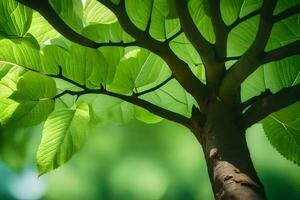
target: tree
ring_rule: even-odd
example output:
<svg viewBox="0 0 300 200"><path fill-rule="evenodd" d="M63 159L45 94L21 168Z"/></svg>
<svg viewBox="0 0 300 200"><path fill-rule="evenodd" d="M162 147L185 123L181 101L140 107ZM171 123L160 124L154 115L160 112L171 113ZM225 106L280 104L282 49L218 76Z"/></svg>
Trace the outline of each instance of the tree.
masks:
<svg viewBox="0 0 300 200"><path fill-rule="evenodd" d="M214 194L216 199L266 199L262 185L252 163L245 138L246 129L257 123L262 123L266 134L270 142L284 157L300 165L300 145L298 112L300 108L300 86L299 82L300 64L299 18L300 8L300 1L266 0L262 1L246 0L90 0L83 1L75 0L0 0L0 28L1 32L0 49L1 66L0 71L0 121L2 125L20 127L35 125L45 121L42 140L37 154L38 168L41 175L65 163L81 148L93 124L102 123L107 120L124 123L134 117L147 123L154 123L166 119L185 126L195 135L203 149Z"/></svg>

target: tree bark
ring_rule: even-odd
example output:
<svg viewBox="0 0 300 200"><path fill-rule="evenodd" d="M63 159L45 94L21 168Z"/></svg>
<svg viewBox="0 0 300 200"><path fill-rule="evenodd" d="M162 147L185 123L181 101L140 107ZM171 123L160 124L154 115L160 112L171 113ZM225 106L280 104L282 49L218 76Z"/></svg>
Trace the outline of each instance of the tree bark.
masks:
<svg viewBox="0 0 300 200"><path fill-rule="evenodd" d="M213 103L210 103L206 112L206 120L204 125L201 130L197 130L197 138L200 138L207 164L208 171L214 194L216 200L262 200L266 199L263 186L258 177L252 162L245 138L245 131L241 123L241 113L239 107L234 105L223 103L216 99Z"/></svg>

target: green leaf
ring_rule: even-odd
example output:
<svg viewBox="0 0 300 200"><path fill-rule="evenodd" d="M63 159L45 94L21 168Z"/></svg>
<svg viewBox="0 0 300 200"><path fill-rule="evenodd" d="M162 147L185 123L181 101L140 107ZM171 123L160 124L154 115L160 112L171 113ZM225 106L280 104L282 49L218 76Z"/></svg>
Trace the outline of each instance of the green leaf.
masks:
<svg viewBox="0 0 300 200"><path fill-rule="evenodd" d="M43 73L55 74L59 72L57 66L51 65L49 65L49 62L54 61L47 59L47 63L44 59L45 55L41 53L39 47L37 47L35 42L33 42L34 38L31 37L31 39L26 38L18 39L11 39L13 40L6 39L0 40L0 62L3 63L17 65L21 67L26 68L32 69Z"/></svg>
<svg viewBox="0 0 300 200"><path fill-rule="evenodd" d="M8 121L6 121L5 125L11 127L27 127L31 126L36 125L46 120L49 115L54 109L54 100L50 99L41 99L43 100L29 101L23 101L19 103L18 102L18 107L16 108Z"/></svg>
<svg viewBox="0 0 300 200"><path fill-rule="evenodd" d="M66 49L65 49L56 45L52 45L44 47L44 52L45 56L44 58L45 62L48 62L48 66L52 66L54 68L61 65L63 75L68 78L82 85L92 88L99 88L101 83L105 82L107 80L107 76L111 76L108 71L107 67L108 65L104 57L100 51L86 47L74 44L70 44L72 45Z"/></svg>
<svg viewBox="0 0 300 200"><path fill-rule="evenodd" d="M93 24L86 27L82 30L82 35L83 35L92 40L100 43L115 42L122 42L120 41L126 42L130 42L135 40L125 32L121 27L118 21L113 23L107 24Z"/></svg>
<svg viewBox="0 0 300 200"><path fill-rule="evenodd" d="M200 32L209 42L214 43L215 41L215 37L213 28L211 20L209 16L208 9L207 0L190 0L188 4L189 10L191 14L191 16L195 24Z"/></svg>
<svg viewBox="0 0 300 200"><path fill-rule="evenodd" d="M152 103L168 110L170 110L181 114L185 116L190 117L191 112L193 105L197 105L197 104L191 95L184 90L176 80L171 80L171 81L167 83L167 84L155 91L144 95L143 94L142 98Z"/></svg>
<svg viewBox="0 0 300 200"><path fill-rule="evenodd" d="M1 109L0 116L0 124L2 125L7 123L7 122L11 117L14 112L17 108L19 104L16 102L10 99L4 98L0 98L0 111Z"/></svg>
<svg viewBox="0 0 300 200"><path fill-rule="evenodd" d="M164 119L140 107L136 106L134 106L134 115L136 119L142 122L151 124L153 123L157 123L162 121Z"/></svg>
<svg viewBox="0 0 300 200"><path fill-rule="evenodd" d="M244 0L224 0L220 1L221 4L222 18L226 24L230 24L236 20L240 15L241 10L244 2Z"/></svg>
<svg viewBox="0 0 300 200"><path fill-rule="evenodd" d="M190 42L183 33L181 35L177 37L177 38L170 42L170 46L171 48L178 57L183 60L187 63L194 66L195 65L202 63L201 59L198 53Z"/></svg>
<svg viewBox="0 0 300 200"><path fill-rule="evenodd" d="M28 71L20 67L11 65L5 65L3 67L10 66L10 68L0 82L0 93L1 101L0 103L3 108L0 112L0 123L7 126L20 127L30 126L38 124L45 120L50 113L54 110L54 102L51 98L56 95L56 87L55 83L53 79L37 73L35 72Z"/></svg>
<svg viewBox="0 0 300 200"><path fill-rule="evenodd" d="M114 78L116 71L117 65L119 64L125 53L125 49L120 47L103 47L98 50L101 52L105 59L107 64L107 68L103 68L102 75L103 79L103 83L106 87L107 84L111 84Z"/></svg>
<svg viewBox="0 0 300 200"><path fill-rule="evenodd" d="M11 64L0 63L0 80L4 77L5 77L8 72L9 72L12 67ZM1 91L0 93L1 95Z"/></svg>
<svg viewBox="0 0 300 200"><path fill-rule="evenodd" d="M88 127L90 119L89 112L89 107L86 105L79 105L75 110L69 109L65 109L56 111L51 114L47 120L44 126L42 139L37 153L37 158L39 175L42 175L58 167L66 162L77 152L81 149L86 139L88 132Z"/></svg>
<svg viewBox="0 0 300 200"><path fill-rule="evenodd" d="M86 24L91 25L89 24L94 24L98 23L103 24L110 24L118 21L115 15L107 8L96 0L88 0L85 2L84 9L84 18L86 22Z"/></svg>
<svg viewBox="0 0 300 200"><path fill-rule="evenodd" d="M9 97L17 90L17 85L20 78L25 72L26 74L26 70L20 67L15 66L10 64L4 64L0 65L0 70L3 74L2 73L3 77L1 78L0 85L0 97L8 98Z"/></svg>
<svg viewBox="0 0 300 200"><path fill-rule="evenodd" d="M254 17L234 28L230 33L228 39L228 55L229 57L234 56L239 56L243 54L248 49L255 39L256 33L258 29L259 19L259 17Z"/></svg>
<svg viewBox="0 0 300 200"><path fill-rule="evenodd" d="M169 0L159 0L161 1L154 0L152 11L150 29L150 35L155 38L159 40L165 40L165 39L170 37L180 30L180 25L179 20L177 17L177 13L173 11L175 7L173 2ZM144 21L145 25L148 21L148 18L144 17ZM150 5L152 4L148 5L148 9L150 9L152 5Z"/></svg>
<svg viewBox="0 0 300 200"><path fill-rule="evenodd" d="M10 127L26 127L36 125L44 121L45 121L49 114L53 111L54 107L54 101L50 99L41 100L35 101L28 101L18 102L11 99L1 98L0 99L0 106L1 110L0 115L0 123L3 125Z"/></svg>
<svg viewBox="0 0 300 200"><path fill-rule="evenodd" d="M27 31L30 33L34 36L40 45L41 46L45 45L45 43L49 42L52 40L61 36L44 18L37 12L33 12L32 21L32 23L29 30Z"/></svg>
<svg viewBox="0 0 300 200"><path fill-rule="evenodd" d="M294 15L277 23L273 26L271 35L269 39L268 44L266 48L266 51L281 47L281 46L286 45L295 41L299 40L300 36L299 26L300 24L299 18L300 14L296 15Z"/></svg>
<svg viewBox="0 0 300 200"><path fill-rule="evenodd" d="M54 81L51 77L46 76L33 72L28 71L20 77L17 84L17 90L9 97L16 100L36 100L40 99L51 98L55 96L56 94L56 85Z"/></svg>
<svg viewBox="0 0 300 200"><path fill-rule="evenodd" d="M278 112L272 114L267 118L263 122L263 126L266 134L270 142L276 149L279 153L289 160L295 163L300 166L300 118L298 113L300 112L300 102L293 105Z"/></svg>
<svg viewBox="0 0 300 200"><path fill-rule="evenodd" d="M87 103L92 107L95 114L96 121L103 123L110 121L115 123L118 124L125 124L129 122L129 121L133 119L134 115L133 105L120 99L104 95L100 95L88 94L90 95L85 95L80 97L80 100Z"/></svg>
<svg viewBox="0 0 300 200"><path fill-rule="evenodd" d="M278 14L278 13L283 11L287 9L300 3L299 0L291 0L287 1L278 1L275 9L274 14Z"/></svg>
<svg viewBox="0 0 300 200"><path fill-rule="evenodd" d="M145 90L157 85L157 83L161 82L170 76L171 72L165 63L161 58L150 52L146 50L142 49L136 49L128 52L125 56L122 61L118 64L115 76L112 84L108 85L108 89L116 92L125 93L132 93L133 91L137 92Z"/></svg>
<svg viewBox="0 0 300 200"><path fill-rule="evenodd" d="M150 17L153 4L153 1L155 0L132 0L128 1L125 1L126 8L126 12L127 12L130 19L138 28L143 30L146 28L149 17Z"/></svg>
<svg viewBox="0 0 300 200"><path fill-rule="evenodd" d="M29 28L31 23L32 14L32 10L14 0L0 0L0 33L3 33L8 36L13 37L15 36L19 37L23 37L25 35Z"/></svg>
<svg viewBox="0 0 300 200"><path fill-rule="evenodd" d="M4 65L0 65L0 72L3 67L5 71L8 66L9 68L5 75L0 81L0 90L1 92L0 97L4 97L9 98L7 97L17 100L36 100L46 98L53 98L56 94L56 87L55 83L53 79L47 76L40 74L36 72L29 71L21 67L9 64Z"/></svg>
<svg viewBox="0 0 300 200"><path fill-rule="evenodd" d="M240 12L239 17L243 17L252 12L259 9L261 6L263 2L260 0L244 0L243 4L240 9Z"/></svg>
<svg viewBox="0 0 300 200"><path fill-rule="evenodd" d="M51 5L59 16L61 18L65 21L66 25L67 24L75 30L78 31L82 30L83 26L83 6L81 1L75 0L50 0L50 3Z"/></svg>

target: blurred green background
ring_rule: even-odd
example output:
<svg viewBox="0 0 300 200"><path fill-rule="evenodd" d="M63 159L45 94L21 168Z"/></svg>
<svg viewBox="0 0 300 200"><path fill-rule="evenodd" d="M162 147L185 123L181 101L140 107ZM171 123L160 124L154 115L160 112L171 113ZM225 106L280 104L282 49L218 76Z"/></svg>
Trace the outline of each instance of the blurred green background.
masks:
<svg viewBox="0 0 300 200"><path fill-rule="evenodd" d="M183 127L167 121L155 125L143 124L135 120L125 126L118 126L114 124L109 124L97 128L95 133L91 134L83 150L77 154L66 164L60 168L48 174L38 178L35 163L35 154L41 135L41 126L25 129L9 130L1 129L0 138L0 200L20 199L33 200L37 199L62 200L144 200L208 200L213 199L201 148L199 144L191 133ZM248 130L247 137L248 143L255 166L264 185L268 198L274 200L289 200L300 199L300 167L286 160L275 151L268 142L259 124Z"/></svg>

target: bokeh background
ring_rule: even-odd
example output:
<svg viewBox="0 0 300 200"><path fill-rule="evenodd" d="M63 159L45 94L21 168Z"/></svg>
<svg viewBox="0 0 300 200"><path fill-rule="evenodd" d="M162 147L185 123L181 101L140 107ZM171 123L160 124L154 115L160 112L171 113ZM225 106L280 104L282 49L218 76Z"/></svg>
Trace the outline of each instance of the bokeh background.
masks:
<svg viewBox="0 0 300 200"><path fill-rule="evenodd" d="M191 133L183 127L167 121L155 125L143 124L135 120L124 126L118 126L114 124L106 124L105 126L97 127L95 133L91 133L89 139L83 149L66 164L57 170L38 178L36 166L35 154L41 137L41 126L24 129L0 129L0 199L9 200L19 199L32 200L40 199L51 200L170 200L209 200L213 198L201 148L199 144ZM256 125L248 130L247 135L248 143L255 166L264 185L268 198L272 200L295 200L300 199L300 167L286 160L274 150L268 142L260 125Z"/></svg>

